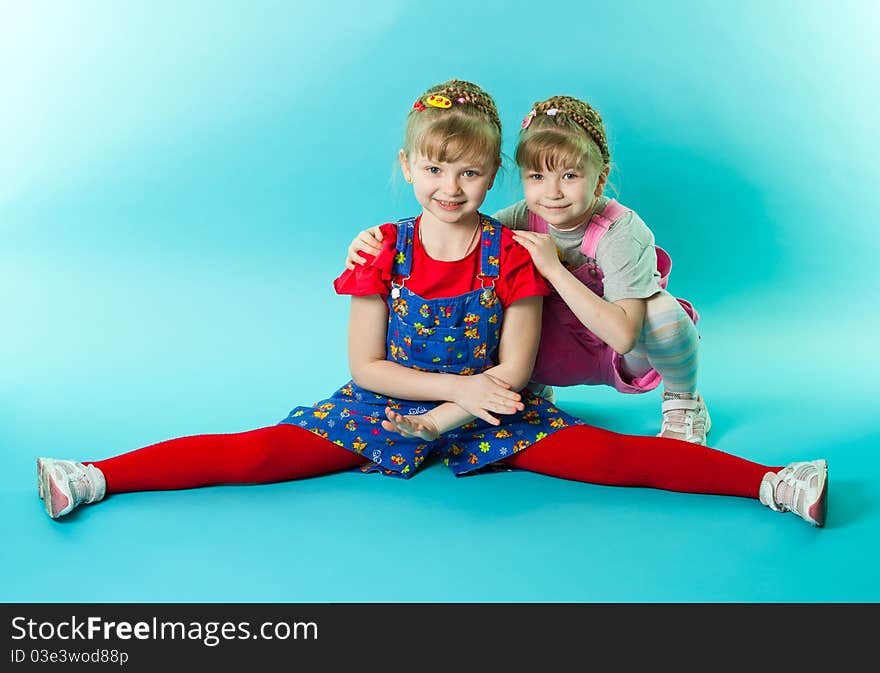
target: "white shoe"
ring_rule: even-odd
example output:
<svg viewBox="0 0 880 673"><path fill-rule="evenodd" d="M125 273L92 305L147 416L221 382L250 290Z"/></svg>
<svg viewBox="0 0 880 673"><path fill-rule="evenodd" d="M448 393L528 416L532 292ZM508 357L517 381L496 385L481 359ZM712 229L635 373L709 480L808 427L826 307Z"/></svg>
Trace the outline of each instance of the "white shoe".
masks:
<svg viewBox="0 0 880 673"><path fill-rule="evenodd" d="M759 499L761 503L778 512L792 511L811 524L818 527L824 526L827 510L827 495L828 491L827 462L823 459L806 462L793 462L777 473L767 472L762 479L759 491Z"/></svg>
<svg viewBox="0 0 880 673"><path fill-rule="evenodd" d="M699 395L691 399L679 399L673 394L664 391L661 409L662 413L661 429L657 436L682 440L703 445L706 445L706 437L711 428L711 421L704 399Z"/></svg>
<svg viewBox="0 0 880 673"><path fill-rule="evenodd" d="M527 387L527 389L536 395L545 399L551 404L555 404L555 393L553 387L548 385L534 382L530 382Z"/></svg>
<svg viewBox="0 0 880 673"><path fill-rule="evenodd" d="M103 473L91 464L87 466L75 461L40 458L38 462L39 490L43 499L47 514L52 518L57 518L68 513L81 504L94 503L104 498L106 491L106 483Z"/></svg>

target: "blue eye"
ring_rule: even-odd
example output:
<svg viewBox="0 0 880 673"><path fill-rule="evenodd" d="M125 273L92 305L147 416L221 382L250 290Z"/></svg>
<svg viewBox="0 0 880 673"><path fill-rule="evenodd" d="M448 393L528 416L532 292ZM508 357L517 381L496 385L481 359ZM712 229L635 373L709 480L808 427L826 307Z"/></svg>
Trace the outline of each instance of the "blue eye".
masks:
<svg viewBox="0 0 880 673"><path fill-rule="evenodd" d="M541 180L543 179L543 175L539 174L532 174L527 177L531 180L535 180L536 181Z"/></svg>
<svg viewBox="0 0 880 673"><path fill-rule="evenodd" d="M463 171L463 175L466 177L475 177L479 175L478 171L468 169L470 170Z"/></svg>
<svg viewBox="0 0 880 673"><path fill-rule="evenodd" d="M565 179L577 179L578 175L575 173L565 173L563 177Z"/></svg>

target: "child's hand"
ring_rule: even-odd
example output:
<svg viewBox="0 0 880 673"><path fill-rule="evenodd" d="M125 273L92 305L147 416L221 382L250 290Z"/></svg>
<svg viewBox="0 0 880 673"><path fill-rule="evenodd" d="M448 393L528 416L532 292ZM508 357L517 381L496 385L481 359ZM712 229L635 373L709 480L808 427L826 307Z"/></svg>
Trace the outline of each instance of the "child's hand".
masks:
<svg viewBox="0 0 880 673"><path fill-rule="evenodd" d="M439 436L439 431L437 426L430 413L412 416L404 416L386 407L385 412L387 420L383 420L381 424L384 429L390 432L397 432L406 438L417 437L427 441L435 441Z"/></svg>
<svg viewBox="0 0 880 673"><path fill-rule="evenodd" d="M384 239L379 225L369 229L361 231L353 240L348 249L348 254L346 260L346 268L352 270L356 264L363 265L367 260L358 253L362 252L366 252L374 256L378 255L382 250L381 241Z"/></svg>
<svg viewBox="0 0 880 673"><path fill-rule="evenodd" d="M470 414L484 420L493 425L499 425L500 421L491 414L511 414L524 409L524 404L520 401L521 397L518 393L510 390L510 385L498 378L486 373L468 376L461 376L457 388L457 398L452 400Z"/></svg>
<svg viewBox="0 0 880 673"><path fill-rule="evenodd" d="M525 248L530 254L537 270L546 278L559 268L563 268L554 239L551 235L517 230L513 232L513 239Z"/></svg>

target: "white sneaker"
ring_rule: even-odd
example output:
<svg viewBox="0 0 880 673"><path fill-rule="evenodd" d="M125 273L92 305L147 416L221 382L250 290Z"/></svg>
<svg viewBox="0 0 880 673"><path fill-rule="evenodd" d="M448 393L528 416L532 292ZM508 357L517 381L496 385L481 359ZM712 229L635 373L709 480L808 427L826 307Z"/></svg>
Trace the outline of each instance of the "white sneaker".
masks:
<svg viewBox="0 0 880 673"><path fill-rule="evenodd" d="M661 429L657 436L682 440L703 445L706 445L706 437L711 428L711 421L704 399L699 395L691 399L678 399L673 393L663 392Z"/></svg>
<svg viewBox="0 0 880 673"><path fill-rule="evenodd" d="M545 399L551 404L555 404L555 393L553 387L548 385L534 382L530 382L527 387L527 389L536 395Z"/></svg>
<svg viewBox="0 0 880 673"><path fill-rule="evenodd" d="M762 479L759 491L759 499L761 503L778 512L792 511L814 526L823 527L826 520L828 483L827 474L827 462L823 459L807 462L793 462L777 473L767 472Z"/></svg>
<svg viewBox="0 0 880 673"><path fill-rule="evenodd" d="M104 498L106 491L106 483L103 473L91 464L87 466L75 461L40 458L38 462L39 490L43 498L46 511L51 518L56 518L67 514L79 505L97 502Z"/></svg>

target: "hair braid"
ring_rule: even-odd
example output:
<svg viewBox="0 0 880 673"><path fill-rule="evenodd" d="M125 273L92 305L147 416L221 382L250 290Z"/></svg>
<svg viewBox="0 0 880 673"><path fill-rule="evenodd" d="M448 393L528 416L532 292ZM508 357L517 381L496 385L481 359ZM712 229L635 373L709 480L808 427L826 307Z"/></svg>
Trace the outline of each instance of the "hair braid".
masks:
<svg viewBox="0 0 880 673"><path fill-rule="evenodd" d="M547 110L556 109L558 113L568 118L582 128L596 144L600 151L603 161L607 164L610 160L610 154L605 129L599 112L589 104L573 97L567 96L555 96L534 104L534 109L536 114L546 113Z"/></svg>
<svg viewBox="0 0 880 673"><path fill-rule="evenodd" d="M408 157L412 151L417 151L436 161L457 161L462 157L490 162L497 167L501 160L501 123L494 100L489 94L476 84L463 80L453 79L431 87L417 98L408 116L404 140L402 148Z"/></svg>
<svg viewBox="0 0 880 673"><path fill-rule="evenodd" d="M497 109L493 99L479 86L469 81L453 79L430 88L418 99L422 100L432 94L442 95L450 100L453 104L460 103L469 104L487 116L500 132L501 124Z"/></svg>

